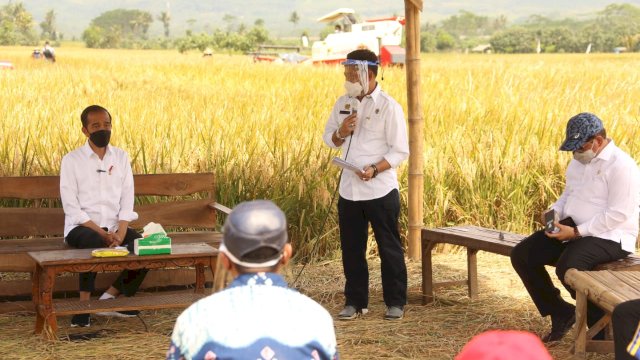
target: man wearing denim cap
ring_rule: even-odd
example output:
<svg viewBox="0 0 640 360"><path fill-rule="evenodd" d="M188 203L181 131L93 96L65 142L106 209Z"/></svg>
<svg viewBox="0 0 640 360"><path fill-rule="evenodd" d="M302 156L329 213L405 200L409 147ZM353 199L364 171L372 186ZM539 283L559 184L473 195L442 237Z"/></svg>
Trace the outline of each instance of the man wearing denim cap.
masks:
<svg viewBox="0 0 640 360"><path fill-rule="evenodd" d="M291 259L292 247L287 241L287 225L284 213L272 201L258 200L242 203L235 207L224 224L224 234L218 259L235 278L228 288L193 304L178 317L172 335L167 360L187 359L337 359L337 346L332 318L324 308L308 297L288 288L284 279L277 271Z"/></svg>
<svg viewBox="0 0 640 360"><path fill-rule="evenodd" d="M638 234L638 222L640 199L640 171L635 160L616 146L607 136L601 120L591 113L580 113L569 120L566 129L566 137L559 150L573 152L573 158L566 169L566 187L559 199L551 207L558 216L553 232L537 231L517 245L511 253L511 262L542 316L551 315L552 327L550 333L543 337L544 342L559 341L575 322L575 306L565 301L560 295L560 290L555 288L544 266L555 265L557 276L575 300L575 291L564 283L564 276L569 267L581 270L592 270L596 265L620 259L635 251L635 245ZM587 324L591 326L602 317L603 311L589 302Z"/></svg>

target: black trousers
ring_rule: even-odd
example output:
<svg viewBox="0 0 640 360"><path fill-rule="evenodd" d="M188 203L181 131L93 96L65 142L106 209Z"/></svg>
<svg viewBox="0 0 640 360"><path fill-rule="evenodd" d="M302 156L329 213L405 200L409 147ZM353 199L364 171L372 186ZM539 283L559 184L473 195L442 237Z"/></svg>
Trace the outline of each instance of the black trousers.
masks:
<svg viewBox="0 0 640 360"><path fill-rule="evenodd" d="M91 229L83 226L78 226L71 230L65 239L67 244L72 247L81 249L92 248L101 248L106 247L103 239L98 233ZM113 285L118 291L126 296L133 296L146 276L147 270L143 269L140 270L123 270ZM95 289L95 282L96 272L88 272L79 274L79 291L93 292ZM131 228L128 228L122 244L127 247L129 251L133 251L134 240L143 237Z"/></svg>
<svg viewBox="0 0 640 360"><path fill-rule="evenodd" d="M541 230L533 234L515 246L511 254L511 261L514 268L522 280L535 305L542 316L561 314L567 311L574 311L573 307L561 298L559 289L554 286L548 273L544 267L546 265L554 265L556 269L556 275L575 300L575 291L564 282L564 275L568 269L573 268L580 270L592 270L596 265L626 257L629 253L623 250L620 243L604 239L589 236L564 243L549 237ZM590 327L605 313L589 301L587 322Z"/></svg>
<svg viewBox="0 0 640 360"><path fill-rule="evenodd" d="M340 197L338 204L340 234L343 268L346 280L345 287L345 295L346 305L351 305L357 308L368 308L368 293L369 275L366 256L369 223L371 223L381 260L381 272L384 302L388 306L404 307L407 300L407 272L404 257L404 252L400 239L398 224L400 209L399 191L395 189L386 195L377 199L362 201L351 201Z"/></svg>
<svg viewBox="0 0 640 360"><path fill-rule="evenodd" d="M618 305L614 310L612 316L612 321L614 334L615 354L615 360L634 360L636 359L625 350L634 337L637 330L638 332L640 321L640 299L625 302Z"/></svg>

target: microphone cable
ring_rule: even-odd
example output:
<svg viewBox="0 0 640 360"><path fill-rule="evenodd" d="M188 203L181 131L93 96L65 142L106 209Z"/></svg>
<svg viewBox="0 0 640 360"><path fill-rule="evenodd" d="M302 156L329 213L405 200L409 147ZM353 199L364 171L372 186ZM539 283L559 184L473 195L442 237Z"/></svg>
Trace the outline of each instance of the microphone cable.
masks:
<svg viewBox="0 0 640 360"><path fill-rule="evenodd" d="M341 179L344 169L340 169L339 179L332 195L330 203L328 209L329 209L323 219L320 229L316 234L315 238L315 242L311 250L310 257L309 261L305 262L292 283L291 287L294 288L309 262L313 259L320 243L319 241L322 234L327 221L331 210L333 208L333 204L340 185ZM350 149L351 143L353 136L353 131L351 131L351 136L350 136L348 145L344 160L346 161Z"/></svg>

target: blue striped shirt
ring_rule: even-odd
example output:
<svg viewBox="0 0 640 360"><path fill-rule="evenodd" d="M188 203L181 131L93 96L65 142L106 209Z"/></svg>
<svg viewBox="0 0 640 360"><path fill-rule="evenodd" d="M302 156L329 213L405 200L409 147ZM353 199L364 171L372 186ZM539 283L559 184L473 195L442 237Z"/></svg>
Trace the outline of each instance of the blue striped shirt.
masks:
<svg viewBox="0 0 640 360"><path fill-rule="evenodd" d="M227 289L212 295L193 304L178 317L172 334L171 345L167 354L167 360L192 359L261 359L265 360L308 359L338 359L337 347L332 317L323 307L308 297L288 288L286 283L280 275L273 273L251 273L238 276Z"/></svg>

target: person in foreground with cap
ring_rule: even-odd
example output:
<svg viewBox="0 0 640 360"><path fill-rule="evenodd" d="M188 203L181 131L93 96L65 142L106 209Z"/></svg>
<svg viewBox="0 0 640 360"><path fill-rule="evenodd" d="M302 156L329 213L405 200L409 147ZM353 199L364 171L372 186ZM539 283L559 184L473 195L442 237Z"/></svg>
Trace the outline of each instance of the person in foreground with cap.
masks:
<svg viewBox="0 0 640 360"><path fill-rule="evenodd" d="M640 199L640 171L635 160L619 148L608 138L601 120L591 113L580 113L569 120L566 129L566 138L560 147L560 151L573 151L573 158L567 167L565 189L560 197L551 207L562 220L554 222L557 230L553 232L537 231L517 245L511 253L511 262L542 316L550 315L552 324L551 332L542 338L544 342L559 341L575 322L575 306L563 300L544 267L546 265L555 265L557 276L574 299L576 292L563 282L567 269L590 270L599 264L623 258L634 251L637 236ZM590 327L604 314L597 306L589 303L587 321Z"/></svg>
<svg viewBox="0 0 640 360"><path fill-rule="evenodd" d="M400 212L399 187L395 168L408 158L409 150L405 120L401 106L392 98L382 91L376 80L378 65L377 56L369 50L357 50L348 54L344 63L345 87L347 94L337 99L324 129L323 140L330 148L342 148L343 159L361 168L361 171L343 171L340 181L338 211L343 268L345 276L345 308L337 315L340 320L349 320L367 312L369 276L366 258L367 243L370 223L374 233L380 256L383 296L387 308L384 318L388 320L397 320L403 318L407 295L407 274L403 247L400 239L398 221Z"/></svg>
<svg viewBox="0 0 640 360"><path fill-rule="evenodd" d="M284 278L277 272L291 259L292 247L287 241L287 225L284 213L271 201L257 200L238 204L225 221L223 238L218 259L235 278L228 288L199 301L189 307L178 317L172 334L170 347L166 358L172 360L185 359L338 359L337 346L332 318L324 308L308 297L288 288Z"/></svg>

